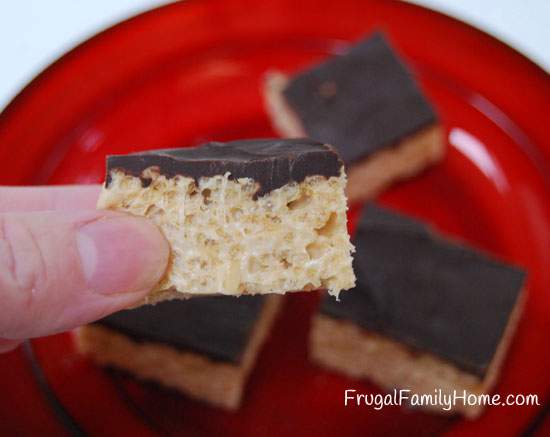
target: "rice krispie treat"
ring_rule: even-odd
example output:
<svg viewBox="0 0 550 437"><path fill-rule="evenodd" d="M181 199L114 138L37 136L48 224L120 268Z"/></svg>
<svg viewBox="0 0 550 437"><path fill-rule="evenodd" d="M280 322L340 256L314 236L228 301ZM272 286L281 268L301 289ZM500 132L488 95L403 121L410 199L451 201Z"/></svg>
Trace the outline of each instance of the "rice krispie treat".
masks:
<svg viewBox="0 0 550 437"><path fill-rule="evenodd" d="M263 343L268 335L281 303L280 296L244 296L237 298L226 296L200 297L187 300L175 300L118 312L94 323L80 328L76 333L77 346L81 352L89 356L99 364L122 369L142 379L154 381L212 405L228 409L237 409L241 404L246 382Z"/></svg>
<svg viewBox="0 0 550 437"><path fill-rule="evenodd" d="M292 291L326 289L334 295L355 285L351 254L353 248L349 240L346 224L347 205L344 190L346 179L342 162L330 146L307 139L264 139L205 144L199 147L161 150L108 157L106 181L98 202L98 208L122 211L145 217L157 224L171 245L171 259L165 276L148 298L149 302L188 295L223 294L229 295L279 293Z"/></svg>
<svg viewBox="0 0 550 437"><path fill-rule="evenodd" d="M354 262L358 286L342 295L340 303L330 296L326 298L314 320L310 345L312 359L322 365L354 377L368 378L384 389L409 389L412 393L434 395L440 388L445 395L481 394L488 393L494 386L521 313L525 273L517 268L503 263L477 251L442 237L420 222L371 204L365 211L359 224L355 241L357 252ZM472 405L459 401L451 412L458 412L472 418L481 414L484 405ZM425 407L441 413L445 412L438 404Z"/></svg>
<svg viewBox="0 0 550 437"><path fill-rule="evenodd" d="M290 77L280 72L271 72L266 79L265 94L266 107L275 128L283 137L299 137L306 136L331 144L336 148L347 166L348 180L347 194L350 202L366 200L374 197L397 180L412 176L441 159L445 151L442 128L436 114L408 69L380 32L357 44L346 53L332 58Z"/></svg>

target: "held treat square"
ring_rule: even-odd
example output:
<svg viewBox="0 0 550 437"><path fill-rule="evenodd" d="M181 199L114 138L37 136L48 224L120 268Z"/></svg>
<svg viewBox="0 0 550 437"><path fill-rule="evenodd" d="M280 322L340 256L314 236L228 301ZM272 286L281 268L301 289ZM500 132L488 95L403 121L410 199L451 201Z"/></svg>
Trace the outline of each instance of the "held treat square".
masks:
<svg viewBox="0 0 550 437"><path fill-rule="evenodd" d="M332 58L290 78L279 72L272 72L266 76L265 97L266 107L275 128L282 136L289 137L307 136L334 145L347 166L349 180L347 190L350 202L365 200L373 197L396 180L415 175L430 164L441 160L445 150L442 131L435 113L408 69L380 32L357 44L346 53Z"/></svg>
<svg viewBox="0 0 550 437"><path fill-rule="evenodd" d="M237 409L241 403L246 382L261 347L271 328L281 302L280 296L243 296L239 298L227 296L216 296L164 302L119 312L78 330L75 336L79 350L100 364L123 369L142 379L154 381L168 387L174 388L192 397L226 409Z"/></svg>
<svg viewBox="0 0 550 437"><path fill-rule="evenodd" d="M98 202L98 208L124 211L149 218L159 227L171 245L171 257L166 275L148 297L147 302L191 295L220 294L236 295L245 294L280 293L303 290L326 289L333 295L354 286L351 253L353 249L347 232L346 201L344 190L346 179L342 163L334 150L330 146L307 139L264 139L205 144L199 147L162 150L108 157L106 181Z"/></svg>
<svg viewBox="0 0 550 437"><path fill-rule="evenodd" d="M520 316L525 272L436 234L422 223L382 208L371 205L363 212L355 240L357 252L354 263L358 286L342 295L340 303L328 296L322 303L319 314L315 317L310 340L310 349L313 361L351 376L368 378L385 389L402 388L418 394L433 394L438 389L451 396L453 390L475 394L487 393L496 383L503 360ZM482 406L466 406L459 402L455 409L468 417L477 417L482 411ZM435 411L444 412L439 406L432 407Z"/></svg>

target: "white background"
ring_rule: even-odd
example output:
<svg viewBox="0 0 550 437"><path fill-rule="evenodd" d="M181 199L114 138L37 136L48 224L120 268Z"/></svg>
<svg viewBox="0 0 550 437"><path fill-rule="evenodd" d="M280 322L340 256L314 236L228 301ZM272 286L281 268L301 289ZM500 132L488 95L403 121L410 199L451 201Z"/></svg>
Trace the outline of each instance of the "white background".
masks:
<svg viewBox="0 0 550 437"><path fill-rule="evenodd" d="M168 2L159 0L0 0L0 109L4 107L19 90L48 64L83 40L121 20L145 10ZM413 2L439 10L468 22L496 36L521 51L550 72L550 0L413 0Z"/></svg>

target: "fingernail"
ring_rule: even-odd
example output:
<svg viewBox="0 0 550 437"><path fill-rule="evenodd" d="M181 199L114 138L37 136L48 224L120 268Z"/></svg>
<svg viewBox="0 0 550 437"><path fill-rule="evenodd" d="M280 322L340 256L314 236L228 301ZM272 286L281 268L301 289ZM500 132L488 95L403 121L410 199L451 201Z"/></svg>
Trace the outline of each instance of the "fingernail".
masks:
<svg viewBox="0 0 550 437"><path fill-rule="evenodd" d="M0 353L3 353L11 351L18 347L21 342L22 341L16 340L8 340L0 338Z"/></svg>
<svg viewBox="0 0 550 437"><path fill-rule="evenodd" d="M109 216L87 224L79 229L76 238L77 246L80 256L83 274L89 287L97 293L105 295L123 293L147 292L156 285L165 271L168 258L168 244L157 227L144 219L120 214L120 216Z"/></svg>

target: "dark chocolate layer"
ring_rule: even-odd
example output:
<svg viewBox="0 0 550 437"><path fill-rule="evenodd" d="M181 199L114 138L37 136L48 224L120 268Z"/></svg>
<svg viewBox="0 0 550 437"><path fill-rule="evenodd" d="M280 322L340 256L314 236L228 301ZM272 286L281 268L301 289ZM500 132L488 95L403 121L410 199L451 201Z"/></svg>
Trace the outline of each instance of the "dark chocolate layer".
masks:
<svg viewBox="0 0 550 437"><path fill-rule="evenodd" d="M393 145L405 137L437 121L436 114L424 96L412 75L381 33L376 34L354 46L348 53L333 58L299 74L291 79L283 94L289 105L298 116L308 136L335 146L346 164L362 159L385 147Z"/></svg>
<svg viewBox="0 0 550 437"><path fill-rule="evenodd" d="M251 334L260 315L264 301L264 296L216 296L214 297L197 297L186 300L174 300L161 302L155 305L145 305L134 309L121 311L95 322L142 342L151 342L165 344L181 350L188 350L205 355L215 360L238 363L248 343Z"/></svg>
<svg viewBox="0 0 550 437"><path fill-rule="evenodd" d="M446 240L430 231L424 224L388 210L371 205L364 211L357 229L355 240L356 251L354 266L357 279L356 288L341 294L339 303L329 296L323 301L321 312L331 317L350 320L367 329L381 334L416 349L430 352L451 362L463 369L483 377L494 355L524 283L525 273L514 267L503 264L465 246Z"/></svg>
<svg viewBox="0 0 550 437"><path fill-rule="evenodd" d="M260 185L254 196L258 197L292 182L301 182L308 176L320 175L326 177L339 176L343 165L334 149L322 143L308 139L259 139L234 141L226 143L213 142L192 148L187 148L156 150L126 155L112 155L107 158L107 173L106 186L110 185L111 171L118 170L140 178L144 170L155 166L161 174L169 178L179 175L190 177L198 181L202 177L210 177L230 172L230 179L251 178Z"/></svg>

